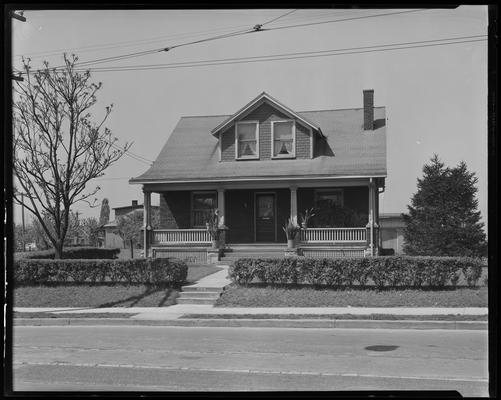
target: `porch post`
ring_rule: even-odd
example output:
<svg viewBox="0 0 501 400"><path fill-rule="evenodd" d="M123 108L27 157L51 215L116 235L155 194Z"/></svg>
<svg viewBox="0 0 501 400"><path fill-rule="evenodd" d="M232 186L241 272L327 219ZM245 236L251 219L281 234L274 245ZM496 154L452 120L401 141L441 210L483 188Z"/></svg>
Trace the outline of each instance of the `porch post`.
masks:
<svg viewBox="0 0 501 400"><path fill-rule="evenodd" d="M219 224L221 227L225 226L225 189L219 188L217 189L218 197L217 202L218 206L219 220Z"/></svg>
<svg viewBox="0 0 501 400"><path fill-rule="evenodd" d="M225 224L225 189L221 188L217 188L217 193L218 199L217 199L219 218L219 227L223 230L221 233L219 246L223 249L226 247L226 230L227 228Z"/></svg>
<svg viewBox="0 0 501 400"><path fill-rule="evenodd" d="M376 197L377 193L376 192L377 189L373 178L370 178L369 187L369 214L367 227L368 233L369 251L371 256L377 255L377 244L378 242L377 233L378 223L377 225L378 215L378 211L376 208L378 205L378 200Z"/></svg>
<svg viewBox="0 0 501 400"><path fill-rule="evenodd" d="M147 258L151 257L150 251L151 245L151 228L152 230L151 223L151 192L147 191L143 189L144 196L143 211L143 223L144 245L144 257Z"/></svg>
<svg viewBox="0 0 501 400"><path fill-rule="evenodd" d="M370 178L368 189L368 200L369 204L368 221L367 227L368 233L367 237L368 237L369 252L371 256L374 256L374 195L373 197L374 185L373 180L374 179Z"/></svg>
<svg viewBox="0 0 501 400"><path fill-rule="evenodd" d="M297 222L298 211L297 210L297 187L295 186L291 186L290 189L290 196L291 194L290 201L290 211L291 217L293 220Z"/></svg>

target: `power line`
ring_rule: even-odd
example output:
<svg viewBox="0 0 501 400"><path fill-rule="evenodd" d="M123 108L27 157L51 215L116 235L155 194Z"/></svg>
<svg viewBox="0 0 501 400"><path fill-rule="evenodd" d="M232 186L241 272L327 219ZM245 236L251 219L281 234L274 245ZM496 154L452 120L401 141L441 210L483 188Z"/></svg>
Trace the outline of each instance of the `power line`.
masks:
<svg viewBox="0 0 501 400"><path fill-rule="evenodd" d="M134 159L145 164L151 165L152 161L141 156L137 154L133 153L128 150L125 150L124 153L125 154ZM111 146L117 150L123 151L124 149L113 143L111 143Z"/></svg>
<svg viewBox="0 0 501 400"><path fill-rule="evenodd" d="M22 57L39 58L52 55L60 55L60 52L74 51L79 50L80 54L82 52L97 51L122 47L131 47L141 45L147 43L162 41L166 39L184 37L194 37L203 34L228 31L229 30L233 30L237 28L245 28L241 24L240 26L236 26L207 30L193 32L189 32L178 34L157 36L138 40L117 42L113 42L97 45L91 45L79 47L58 49L32 53L27 56L20 54L16 54L17 57Z"/></svg>
<svg viewBox="0 0 501 400"><path fill-rule="evenodd" d="M307 58L340 55L365 53L407 49L475 42L483 41L487 40L486 35L474 35L452 38L448 38L411 42L406 42L356 47L325 50L321 51L303 52L287 53L247 57L205 60L162 64L137 65L125 66L92 67L88 70L95 72L134 71L158 69L166 69L190 67L218 65L236 64L256 62L273 61ZM473 39L471 40L459 40L461 39Z"/></svg>
<svg viewBox="0 0 501 400"><path fill-rule="evenodd" d="M293 10L288 12L273 19L262 24L260 25L263 26L269 24L279 19L291 14L296 11L298 11L295 9Z"/></svg>
<svg viewBox="0 0 501 400"><path fill-rule="evenodd" d="M328 23L332 23L353 20L378 17L422 11L427 9L420 9L418 10L408 10L404 11L380 14L347 18L327 21L309 23L292 25L273 28L268 28L262 29L261 25L257 25L252 29L243 30L199 40L166 47L121 55L107 57L95 60L92 60L75 64L75 66L82 66L96 64L106 62L115 61L147 55L170 50L179 47L226 38L242 35L259 31L267 31L291 28L301 27ZM50 68L53 70L64 68L64 66Z"/></svg>

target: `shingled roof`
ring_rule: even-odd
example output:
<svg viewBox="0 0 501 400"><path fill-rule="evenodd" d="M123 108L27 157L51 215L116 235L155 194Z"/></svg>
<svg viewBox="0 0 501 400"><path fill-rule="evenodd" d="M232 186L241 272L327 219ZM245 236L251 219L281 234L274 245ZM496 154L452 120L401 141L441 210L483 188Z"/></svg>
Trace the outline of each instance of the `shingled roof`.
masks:
<svg viewBox="0 0 501 400"><path fill-rule="evenodd" d="M160 183L193 181L193 182L226 180L230 179L273 178L284 177L288 178L319 177L383 177L387 176L386 157L386 119L384 107L374 107L375 130L363 131L363 108L298 112L297 114L320 128L332 153L328 155L317 156L312 159L297 159L263 160L224 162L219 162L218 138L212 135L212 131L229 119L232 115L182 117L151 167L143 174L128 181L132 183Z"/></svg>

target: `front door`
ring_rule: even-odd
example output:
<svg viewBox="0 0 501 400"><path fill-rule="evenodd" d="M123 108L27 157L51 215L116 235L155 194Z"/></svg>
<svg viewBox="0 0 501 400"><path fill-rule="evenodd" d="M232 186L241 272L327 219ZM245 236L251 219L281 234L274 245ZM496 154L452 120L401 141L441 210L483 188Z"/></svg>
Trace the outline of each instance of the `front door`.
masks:
<svg viewBox="0 0 501 400"><path fill-rule="evenodd" d="M275 194L259 193L256 196L256 223L255 221L256 242L276 242L276 235Z"/></svg>

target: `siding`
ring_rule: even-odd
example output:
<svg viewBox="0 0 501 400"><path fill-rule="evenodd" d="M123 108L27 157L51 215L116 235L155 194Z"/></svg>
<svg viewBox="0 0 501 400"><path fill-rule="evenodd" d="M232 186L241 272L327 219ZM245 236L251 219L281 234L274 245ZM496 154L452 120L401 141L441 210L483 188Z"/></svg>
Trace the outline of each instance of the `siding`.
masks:
<svg viewBox="0 0 501 400"><path fill-rule="evenodd" d="M272 155L271 132L271 121L289 120L290 118L267 103L266 102L240 120L242 121L259 121L259 160L270 160ZM301 159L310 158L310 139L309 130L296 122L296 157ZM221 148L221 161L235 161L235 128L233 127L222 133Z"/></svg>

